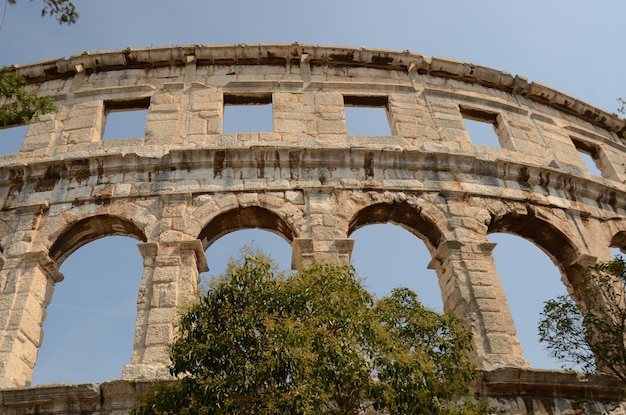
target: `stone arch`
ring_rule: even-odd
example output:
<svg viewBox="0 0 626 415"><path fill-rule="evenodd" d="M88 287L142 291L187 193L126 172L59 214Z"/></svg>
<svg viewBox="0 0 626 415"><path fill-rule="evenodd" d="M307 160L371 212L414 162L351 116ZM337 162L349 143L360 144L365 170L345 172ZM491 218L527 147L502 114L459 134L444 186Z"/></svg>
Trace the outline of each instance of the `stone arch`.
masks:
<svg viewBox="0 0 626 415"><path fill-rule="evenodd" d="M626 253L626 231L620 231L616 233L615 233L611 239L609 246L609 248L619 248L619 249L622 253Z"/></svg>
<svg viewBox="0 0 626 415"><path fill-rule="evenodd" d="M423 209L418 205L412 204L405 200L404 201L382 202L376 203L365 207L356 212L349 221L348 228L348 236L360 228L367 225L375 224L392 223L398 225L412 233L423 241L432 253L445 238L445 232L432 217L426 215Z"/></svg>
<svg viewBox="0 0 626 415"><path fill-rule="evenodd" d="M68 226L56 239L49 249L49 256L59 267L67 257L82 246L97 239L107 236L127 236L132 237L140 241L146 242L147 238L143 230L138 227L134 222L125 218L108 214L103 214L84 218Z"/></svg>
<svg viewBox="0 0 626 415"><path fill-rule="evenodd" d="M519 212L513 211L493 219L488 225L487 233L507 233L519 236L532 242L539 247L542 251L546 253L560 270L566 281L574 287L576 282L573 278L573 269L578 266L577 261L580 255L580 251L572 240L558 227L554 224L537 216L531 211L527 214L520 214Z"/></svg>
<svg viewBox="0 0 626 415"><path fill-rule="evenodd" d="M209 221L201 231L198 237L202 243L203 249L207 249L211 244L222 236L233 231L249 228L257 228L266 230L274 233L282 237L290 244L298 236L292 226L278 214L270 209L258 206L246 206L233 208L218 214Z"/></svg>

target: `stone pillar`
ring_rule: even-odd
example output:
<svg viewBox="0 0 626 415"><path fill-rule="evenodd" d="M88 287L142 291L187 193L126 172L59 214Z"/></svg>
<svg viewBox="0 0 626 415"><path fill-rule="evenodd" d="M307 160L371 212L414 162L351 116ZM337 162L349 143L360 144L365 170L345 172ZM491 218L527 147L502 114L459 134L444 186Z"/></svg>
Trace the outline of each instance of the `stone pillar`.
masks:
<svg viewBox="0 0 626 415"><path fill-rule="evenodd" d="M491 254L495 244L487 242L473 242L445 241L435 251L429 268L437 270L444 303L444 312L453 313L463 320L468 328L473 332L473 346L481 369L488 370L504 367L529 367L522 355L521 346L517 338L514 324L502 285L497 273L495 263Z"/></svg>
<svg viewBox="0 0 626 415"><path fill-rule="evenodd" d="M46 252L27 252L17 257L6 256L2 272L2 279L3 285L0 292L0 388L25 387L30 386L34 366L36 362L38 350L43 338L42 327L46 314L45 310L52 297L55 283L61 281L63 277L52 260L48 256Z"/></svg>
<svg viewBox="0 0 626 415"><path fill-rule="evenodd" d="M29 126L20 150L22 152L30 152L32 156L39 156L43 157L48 156L53 152L51 148L57 135L62 127L62 124L56 120L56 114L46 114L37 117L35 121Z"/></svg>
<svg viewBox="0 0 626 415"><path fill-rule="evenodd" d="M223 110L223 98L222 93L219 89L209 86L194 82L188 91L189 96L188 111L185 116L185 121L186 125L182 130L183 134L186 136L190 143L201 143L205 144L208 135L222 134Z"/></svg>
<svg viewBox="0 0 626 415"><path fill-rule="evenodd" d="M318 140L329 143L333 143L345 141L347 132L344 109L344 99L342 93L332 92L315 92L313 98L314 102L313 105L315 121L307 126L309 133L315 136Z"/></svg>
<svg viewBox="0 0 626 415"><path fill-rule="evenodd" d="M168 84L164 89L153 95L150 100L150 105L147 117L145 131L145 141L146 145L181 145L183 141L181 131L182 120L184 116L182 109L185 97L182 93L183 84Z"/></svg>
<svg viewBox="0 0 626 415"><path fill-rule="evenodd" d="M168 366L169 362L168 347L174 337L175 332L174 328L178 310L193 298L196 293L200 272L208 271L205 255L200 240L148 243L140 244L139 248L144 260L144 271L138 297L138 310L134 345L131 364L124 367L121 379L152 379L169 377Z"/></svg>

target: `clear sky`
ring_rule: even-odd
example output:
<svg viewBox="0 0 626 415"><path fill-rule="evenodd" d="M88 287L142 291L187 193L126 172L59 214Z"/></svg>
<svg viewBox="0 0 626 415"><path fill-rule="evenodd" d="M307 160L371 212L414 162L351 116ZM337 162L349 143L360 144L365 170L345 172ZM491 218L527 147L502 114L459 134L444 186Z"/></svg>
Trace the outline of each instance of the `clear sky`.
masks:
<svg viewBox="0 0 626 415"><path fill-rule="evenodd" d="M0 65L21 64L80 54L85 51L188 44L283 43L293 42L402 50L470 62L503 70L544 84L611 112L618 108L617 98L625 95L623 39L626 4L623 0L528 0L521 2L501 0L397 0L321 0L304 2L295 0L177 0L113 0L97 1L75 0L81 18L75 26L59 26L53 19L40 17L41 1L19 0L17 5L4 7L0 0ZM134 326L135 303L142 263L134 240L127 238L106 238L87 245L69 257L60 269L67 279L59 283L44 326L45 336L33 383L68 382L95 382L119 378L122 366L129 362ZM499 244L494 253L527 358L534 367L558 367L537 345L536 324L542 301L564 291L557 269L540 250L522 239L495 235L491 239ZM441 303L434 273L425 269L430 259L421 240L394 225L366 227L352 235L356 240L353 262L371 289L381 295L395 285L412 285L424 301L437 309ZM206 251L212 272L219 272L229 255L236 255L239 244L254 238L255 245L267 248L287 267L290 262L290 246L274 235L258 231L244 231L223 237Z"/></svg>

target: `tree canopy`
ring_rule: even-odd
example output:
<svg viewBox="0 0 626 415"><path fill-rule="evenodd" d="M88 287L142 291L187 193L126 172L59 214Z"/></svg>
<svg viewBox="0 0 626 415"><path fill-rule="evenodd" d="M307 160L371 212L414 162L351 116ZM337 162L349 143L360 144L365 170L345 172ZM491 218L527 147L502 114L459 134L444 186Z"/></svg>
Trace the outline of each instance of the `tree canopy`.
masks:
<svg viewBox="0 0 626 415"><path fill-rule="evenodd" d="M229 273L214 280L205 292L181 314L178 335L170 347L171 373L178 381L159 383L146 395L135 410L135 414L330 414L357 415L364 411L385 410L390 414L482 414L490 412L486 403L472 401L469 383L475 376L475 368L468 355L471 348L471 335L453 315L441 315L422 306L413 292L405 288L394 290L390 296L376 300L365 290L350 267L318 265L288 276L275 272L270 263L260 257L248 256L231 266Z"/></svg>
<svg viewBox="0 0 626 415"><path fill-rule="evenodd" d="M611 374L626 382L626 262L619 256L612 261L596 264L580 271L581 285L570 295L560 296L545 303L539 326L540 341L545 343L550 354L563 362L563 368L581 367L585 372L598 372ZM580 301L575 303L574 298Z"/></svg>
<svg viewBox="0 0 626 415"><path fill-rule="evenodd" d="M4 127L9 126L29 123L33 116L56 111L56 108L50 97L40 97L32 93L28 92L23 88L26 84L26 80L12 69L8 67L0 68L0 104L0 127ZM1 102L4 97L4 103Z"/></svg>

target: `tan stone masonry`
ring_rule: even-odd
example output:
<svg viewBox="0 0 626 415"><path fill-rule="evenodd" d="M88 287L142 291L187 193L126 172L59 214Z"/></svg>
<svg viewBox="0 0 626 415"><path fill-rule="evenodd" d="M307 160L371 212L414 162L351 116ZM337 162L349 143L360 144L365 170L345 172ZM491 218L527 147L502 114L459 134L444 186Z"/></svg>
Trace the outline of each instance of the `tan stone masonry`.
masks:
<svg viewBox="0 0 626 415"><path fill-rule="evenodd" d="M19 153L0 156L0 246L3 255L0 276L0 388L27 387L31 380L47 306L61 277L59 265L81 245L110 234L135 237L145 267L138 299L135 340L131 364L119 370L127 381L167 377L167 345L174 334L175 311L193 296L200 272L207 270L204 250L220 237L237 229L260 228L275 232L291 244L295 270L315 261L349 264L353 243L351 233L364 225L389 222L398 224L422 239L433 257L429 267L437 270L445 311L457 314L473 332L476 357L484 373L502 373L503 368L527 368L493 258L488 233L509 231L541 246L559 268L569 289L576 283L571 274L575 267L610 258L610 247L626 248L625 120L544 86L494 69L411 53L291 44L276 45L187 46L90 53L16 68L29 80L28 90L53 97L60 111L32 120ZM273 131L222 134L224 105L272 104ZM347 135L344 106L383 107L389 121L391 136ZM110 110L148 108L144 137L106 141L102 136ZM464 118L493 124L500 147L474 145L465 127ZM579 152L592 155L603 177L588 173Z"/></svg>

